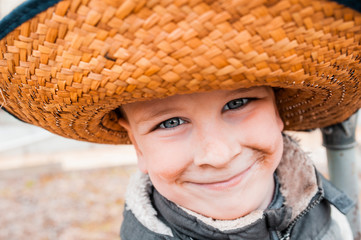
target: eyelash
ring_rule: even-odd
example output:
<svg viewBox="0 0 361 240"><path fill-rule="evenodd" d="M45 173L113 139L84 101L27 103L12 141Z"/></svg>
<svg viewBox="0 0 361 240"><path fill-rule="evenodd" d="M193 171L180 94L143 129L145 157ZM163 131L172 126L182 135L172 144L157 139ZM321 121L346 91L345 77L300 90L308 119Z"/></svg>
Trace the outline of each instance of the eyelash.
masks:
<svg viewBox="0 0 361 240"><path fill-rule="evenodd" d="M174 117L169 119L168 119L162 122L158 125L157 125L155 129L171 129L183 124L187 122L186 121L178 117ZM166 123L171 121L177 121L177 125L172 127L166 127Z"/></svg>
<svg viewBox="0 0 361 240"><path fill-rule="evenodd" d="M229 110L236 110L243 107L248 104L255 99L253 98L239 98L230 101L226 103L222 110L222 112ZM173 117L162 122L155 127L154 130L159 129L170 129L175 128L183 124L188 122L179 117ZM171 122L170 121L174 121L178 122L176 124L178 125L174 126L166 127L166 124ZM230 107L230 104L234 104L235 105L240 104L239 106L233 107L235 106Z"/></svg>
<svg viewBox="0 0 361 240"><path fill-rule="evenodd" d="M232 110L236 110L241 108L248 104L255 99L253 98L237 98L239 99L235 99L230 101L226 103L222 110L223 111ZM239 106L231 107L230 104L234 104L235 105L240 104Z"/></svg>

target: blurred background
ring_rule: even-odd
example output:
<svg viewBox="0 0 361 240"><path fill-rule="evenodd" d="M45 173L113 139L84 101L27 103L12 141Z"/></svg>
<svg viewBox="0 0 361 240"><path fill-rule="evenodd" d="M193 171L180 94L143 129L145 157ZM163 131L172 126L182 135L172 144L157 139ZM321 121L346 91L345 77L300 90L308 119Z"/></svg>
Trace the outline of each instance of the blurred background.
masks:
<svg viewBox="0 0 361 240"><path fill-rule="evenodd" d="M40 128L21 122L0 109L0 234L0 240L44 239L119 239L119 233L122 216L125 189L130 175L136 168L135 164L136 160L135 152L131 145L117 146L95 144L75 141L52 134Z"/></svg>
<svg viewBox="0 0 361 240"><path fill-rule="evenodd" d="M0 240L37 239L119 239L119 234L124 201L124 193L130 174L135 171L136 156L132 146L115 146L85 143L63 138L50 133L40 128L24 123L12 117L0 108ZM0 0L0 20L11 11L25 0ZM3 101L0 94L0 106Z"/></svg>

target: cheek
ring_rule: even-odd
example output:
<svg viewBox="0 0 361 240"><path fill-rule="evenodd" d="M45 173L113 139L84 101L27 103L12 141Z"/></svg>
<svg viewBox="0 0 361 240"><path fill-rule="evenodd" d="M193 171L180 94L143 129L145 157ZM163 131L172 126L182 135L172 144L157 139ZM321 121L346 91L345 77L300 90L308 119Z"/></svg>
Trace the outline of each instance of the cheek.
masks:
<svg viewBox="0 0 361 240"><path fill-rule="evenodd" d="M274 177L272 177L280 162L282 158L283 150L283 138L281 134L280 137L276 139L273 143L265 147L257 149L261 157L258 163L257 169L254 176L254 181L259 181L261 185L269 181L269 179ZM260 186L263 187L265 186Z"/></svg>
<svg viewBox="0 0 361 240"><path fill-rule="evenodd" d="M264 159L262 162L261 167L264 171L268 171L273 172L278 166L281 160L283 152L283 141L282 137L276 141L275 144L269 149L272 149L272 151L266 152L264 152Z"/></svg>
<svg viewBox="0 0 361 240"><path fill-rule="evenodd" d="M277 116L270 111L268 113L266 111L262 112L256 112L242 123L242 128L240 131L244 137L243 142L245 146L257 150L263 154L264 162L265 166L272 168L276 165L277 166L282 156L283 150L283 139L282 134Z"/></svg>
<svg viewBox="0 0 361 240"><path fill-rule="evenodd" d="M143 161L145 161L145 165L150 176L152 179L165 182L173 182L177 180L183 173L191 163L188 148L180 143L174 142L159 141L151 140L149 144L145 144L140 147L143 149Z"/></svg>
<svg viewBox="0 0 361 240"><path fill-rule="evenodd" d="M243 130L241 131L246 132L248 136L251 136L259 139L259 141L263 141L268 142L273 140L274 139L278 138L281 133L281 131L276 116L272 115L258 114L254 114L242 124Z"/></svg>

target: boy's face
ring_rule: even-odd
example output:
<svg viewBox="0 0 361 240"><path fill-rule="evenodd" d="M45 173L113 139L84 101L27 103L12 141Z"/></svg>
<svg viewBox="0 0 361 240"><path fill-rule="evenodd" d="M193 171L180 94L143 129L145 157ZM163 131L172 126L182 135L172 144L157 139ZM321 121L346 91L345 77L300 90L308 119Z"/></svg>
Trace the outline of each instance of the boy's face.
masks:
<svg viewBox="0 0 361 240"><path fill-rule="evenodd" d="M282 137L283 123L279 116L275 103L273 89L264 87L233 90L219 90L211 92L172 96L163 99L127 104L122 107L128 119L118 121L121 125L127 129L137 152L139 167L144 173L148 173L156 189L166 198L179 205L203 215L217 219L233 219L243 216L256 209L265 209L272 199L274 188L273 174L279 163L283 152L283 141Z"/></svg>

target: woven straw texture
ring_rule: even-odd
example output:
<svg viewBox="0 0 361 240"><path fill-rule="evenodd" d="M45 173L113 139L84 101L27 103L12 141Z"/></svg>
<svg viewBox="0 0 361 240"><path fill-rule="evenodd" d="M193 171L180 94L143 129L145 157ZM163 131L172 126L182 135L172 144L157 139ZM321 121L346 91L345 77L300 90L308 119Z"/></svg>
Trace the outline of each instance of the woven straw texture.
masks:
<svg viewBox="0 0 361 240"><path fill-rule="evenodd" d="M200 91L208 91L216 89L231 89L264 85L275 88L278 107L286 129L301 130L325 126L344 120L361 106L359 84L361 61L361 14L334 2L318 0L270 0L172 0L76 0L68 1L64 0L19 26L0 41L0 89L4 98L3 103L6 110L20 119L66 137L92 142L117 144L129 142L127 134L116 122L119 115L113 110L126 103Z"/></svg>

